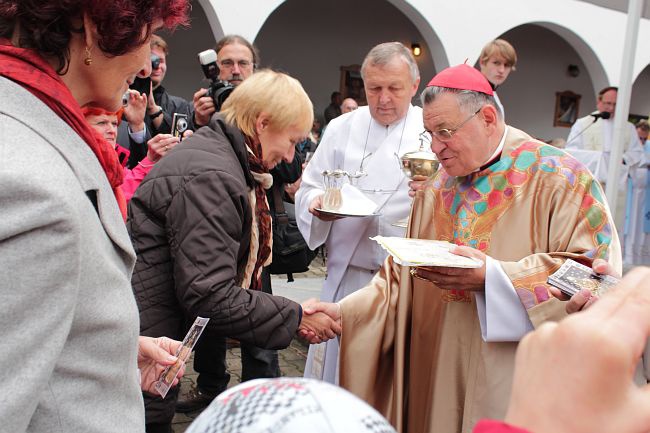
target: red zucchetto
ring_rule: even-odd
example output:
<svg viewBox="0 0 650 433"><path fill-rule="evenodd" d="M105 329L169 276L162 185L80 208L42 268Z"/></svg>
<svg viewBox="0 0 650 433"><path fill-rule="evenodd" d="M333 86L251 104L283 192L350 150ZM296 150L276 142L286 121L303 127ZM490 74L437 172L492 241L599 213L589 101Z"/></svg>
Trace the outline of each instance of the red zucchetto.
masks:
<svg viewBox="0 0 650 433"><path fill-rule="evenodd" d="M434 86L463 90L467 90L479 92L492 96L495 94L487 79L475 68L466 64L461 64L456 66L450 67L443 70L431 79L427 86Z"/></svg>

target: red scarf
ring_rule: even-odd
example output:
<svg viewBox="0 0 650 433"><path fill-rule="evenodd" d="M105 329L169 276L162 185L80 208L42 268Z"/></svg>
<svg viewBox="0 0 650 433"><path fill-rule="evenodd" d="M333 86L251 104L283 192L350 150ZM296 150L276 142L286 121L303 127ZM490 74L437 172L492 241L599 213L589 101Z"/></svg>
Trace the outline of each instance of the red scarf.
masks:
<svg viewBox="0 0 650 433"><path fill-rule="evenodd" d="M115 152L87 122L82 114L80 106L54 69L34 50L15 47L6 39L0 39L0 75L12 80L29 91L43 102L74 130L93 152L101 165L112 188L122 215L126 219L126 201L120 187L123 180L123 170Z"/></svg>
<svg viewBox="0 0 650 433"><path fill-rule="evenodd" d="M256 181L255 186L256 205L254 210L257 217L259 236L259 248L255 265L251 280L250 289L255 290L262 290L261 271L265 263L271 254L272 222L264 188L260 183ZM269 174L269 170L265 167L261 159L262 151L260 141L255 142L247 136L245 141L255 155L247 154L249 167L252 173Z"/></svg>

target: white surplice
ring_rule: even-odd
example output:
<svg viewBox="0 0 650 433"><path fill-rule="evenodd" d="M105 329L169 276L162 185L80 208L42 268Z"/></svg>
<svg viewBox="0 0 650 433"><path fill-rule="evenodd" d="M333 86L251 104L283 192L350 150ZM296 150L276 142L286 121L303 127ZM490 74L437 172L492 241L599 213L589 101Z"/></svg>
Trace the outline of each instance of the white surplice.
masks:
<svg viewBox="0 0 650 433"><path fill-rule="evenodd" d="M570 151L576 149L597 152L602 152L602 156L599 170L594 171L594 167L588 166L596 178L606 188L606 178L613 141L614 119L597 119L594 123L594 117L590 115L579 119L573 125L569 134L565 148L582 162L585 161ZM623 240L625 246L625 239L623 231L624 226L627 191L627 181L628 175L634 175L634 170L641 165L644 160L644 150L639 141L633 124L626 122L624 133L624 140L623 159L625 163L621 165L620 170L619 192L616 209L612 209L617 230L619 234L619 238Z"/></svg>
<svg viewBox="0 0 650 433"><path fill-rule="evenodd" d="M336 118L329 123L321 142L303 174L301 186L296 195L296 215L299 228L311 249L326 243L328 253L327 274L320 299L330 302L335 302L366 285L382 264L387 254L377 243L368 238L372 236L404 236L404 229L391 225L408 216L412 201L408 194L408 180L400 169L399 158L405 153L419 149L418 135L423 131L422 108L410 106L406 117L388 126L380 124L371 117L369 110L366 106ZM351 174L362 170L368 174L356 181L356 186L378 205L377 211L381 216L357 218L345 218L330 222L320 220L309 213L308 208L313 199L324 193L323 170L343 169ZM338 339L325 343L311 346L304 376L320 378L332 383L337 383Z"/></svg>
<svg viewBox="0 0 650 433"><path fill-rule="evenodd" d="M642 265L646 266L650 265L650 228L648 223L650 220L650 207L647 200L649 180L650 160L650 141L647 141L644 146L645 154L644 160L639 166L630 172L630 178L629 183L632 187L628 194L625 234L624 251L624 263L628 265Z"/></svg>

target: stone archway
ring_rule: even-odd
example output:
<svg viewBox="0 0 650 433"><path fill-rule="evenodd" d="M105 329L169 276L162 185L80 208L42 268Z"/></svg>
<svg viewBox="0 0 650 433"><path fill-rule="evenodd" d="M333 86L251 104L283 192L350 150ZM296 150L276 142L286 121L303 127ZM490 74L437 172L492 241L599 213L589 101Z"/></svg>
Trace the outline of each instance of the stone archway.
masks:
<svg viewBox="0 0 650 433"><path fill-rule="evenodd" d="M419 43L423 51L418 61L422 78L421 89L440 67L434 65L434 55L427 41L432 40L439 45L435 47L436 57L446 59L442 46L431 30L422 32L409 15L417 17L417 11L411 10L408 15L403 11L408 9L406 1L399 10L390 0L357 0L353 2L341 0L317 1L287 0L276 8L261 28L254 42L259 48L263 66L285 71L299 79L312 99L316 113L320 115L329 102L331 92L340 88L340 66L360 64L370 48L379 43L389 41L399 41L409 46L413 43Z"/></svg>
<svg viewBox="0 0 650 433"><path fill-rule="evenodd" d="M505 108L507 123L524 130L537 138L548 140L556 138L567 138L570 128L554 126L554 117L556 93L568 90L581 95L578 116L583 116L595 109L595 94L601 83L607 80L604 68L592 50L574 33L556 24L544 22L534 22L517 26L503 33L500 37L510 41L519 54L517 68L499 90L499 95ZM574 65L580 71L576 77L568 73L569 65Z"/></svg>
<svg viewBox="0 0 650 433"><path fill-rule="evenodd" d="M630 115L647 116L650 114L650 63L637 75L634 81L631 94Z"/></svg>

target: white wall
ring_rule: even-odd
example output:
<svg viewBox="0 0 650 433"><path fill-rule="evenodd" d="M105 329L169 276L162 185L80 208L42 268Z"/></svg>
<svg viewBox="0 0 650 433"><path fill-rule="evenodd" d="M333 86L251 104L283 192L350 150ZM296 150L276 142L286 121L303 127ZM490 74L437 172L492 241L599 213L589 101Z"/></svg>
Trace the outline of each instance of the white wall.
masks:
<svg viewBox="0 0 650 433"><path fill-rule="evenodd" d="M648 66L639 74L634 83L631 96L630 113L631 114L646 116L650 113L650 66Z"/></svg>
<svg viewBox="0 0 650 433"><path fill-rule="evenodd" d="M620 25L622 14L571 0L546 0L545 4L504 0L501 9L485 3L444 2L437 0L357 0L345 2L341 0L245 0L235 3L224 0L202 0L193 2L191 30L179 30L168 39L171 50L168 75L164 83L171 93L188 99L205 82L196 58L198 52L213 46L220 34L214 35L202 8L203 4L214 6L220 21L213 25L215 32L240 33L246 36L257 35L254 41L261 49L262 65L282 69L299 78L312 98L317 114L321 115L332 91L339 89L340 65L359 64L372 45L389 40L398 40L408 45L417 41L424 49L419 61L422 78L421 89L435 73L432 54L419 31L395 5L431 28L425 31L429 40L433 31L448 51L443 55L454 65L468 57L472 63L486 40L503 34L515 45L520 57L518 69L498 92L505 106L508 122L544 139L567 136L568 128L552 127L556 91L571 90L582 95L580 114L584 115L595 108L595 93L604 81L608 86L607 76L617 76L620 66L622 29ZM650 72L646 69L636 78L630 113L646 115L650 112ZM591 55L581 59L573 48L555 33L536 25L527 25L511 28L519 23L538 21L555 28ZM565 73L569 63L578 64L582 72L579 78L571 78ZM644 69L638 64L650 53L641 42L635 70ZM640 41L645 40L650 28L648 20L642 20ZM601 71L597 77L589 76L584 61L590 62L591 71ZM255 8L255 17L251 20L241 11Z"/></svg>
<svg viewBox="0 0 650 433"><path fill-rule="evenodd" d="M353 2L342 0L289 0L276 9L263 26L254 42L260 50L263 66L285 71L299 79L314 103L316 113L321 116L325 107L329 104L331 91L339 90L341 65L360 64L370 48L381 42L399 41L410 47L412 41L422 45L423 52L418 61L423 82L421 88L433 77L434 71L431 55L420 34L410 21L396 8L384 0L357 0Z"/></svg>
<svg viewBox="0 0 650 433"><path fill-rule="evenodd" d="M208 83L205 79L198 61L197 54L202 51L214 47L216 42L209 25L204 12L198 2L193 2L193 7L191 15L191 27L187 29L179 28L172 34L161 32L161 36L166 40L169 46L170 53L167 59L168 69L163 85L171 94L182 97L191 101L193 93L201 87L206 87Z"/></svg>
<svg viewBox="0 0 650 433"><path fill-rule="evenodd" d="M513 44L518 54L517 70L513 72L498 92L505 109L507 123L541 139L566 138L570 128L553 127L553 117L555 106L555 93L569 90L581 95L579 116L584 116L595 109L595 98L592 82L581 59L577 55L576 51L561 38L546 28L535 25L524 25L511 30L500 36ZM572 78L567 73L568 64L577 64L581 71L580 77Z"/></svg>

